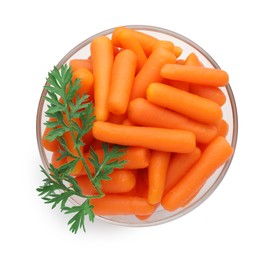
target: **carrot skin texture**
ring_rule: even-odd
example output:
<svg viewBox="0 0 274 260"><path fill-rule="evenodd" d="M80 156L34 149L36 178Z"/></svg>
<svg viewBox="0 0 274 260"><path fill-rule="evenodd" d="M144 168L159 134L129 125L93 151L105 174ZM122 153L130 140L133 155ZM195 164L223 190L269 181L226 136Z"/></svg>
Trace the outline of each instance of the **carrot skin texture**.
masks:
<svg viewBox="0 0 274 260"><path fill-rule="evenodd" d="M169 109L182 114L200 122L205 123L213 123L217 121L222 118L222 111L219 105L212 101L195 95L188 92L177 89L164 84L158 83L151 83L147 90L147 98L150 102L155 104Z"/></svg>
<svg viewBox="0 0 274 260"><path fill-rule="evenodd" d="M91 59L72 59L74 60L70 60L69 64L71 67L73 72L78 69L81 68L85 68L89 70L91 72L93 72L93 68L92 64Z"/></svg>
<svg viewBox="0 0 274 260"><path fill-rule="evenodd" d="M161 203L164 208L169 211L173 211L180 207L185 206L196 193L200 190L203 185L212 174L223 164L228 160L233 153L233 149L224 137L218 136L206 147L202 154L200 158L195 164L177 184L177 185L170 190L163 198Z"/></svg>
<svg viewBox="0 0 274 260"><path fill-rule="evenodd" d="M156 105L151 103L145 99L141 98L136 98L130 102L128 109L128 117L131 121L137 125L165 128L176 129L180 129L190 131L194 133L196 137L197 142L207 143L214 139L217 135L217 129L214 125L205 124L192 120L185 116L176 112L167 109Z"/></svg>
<svg viewBox="0 0 274 260"><path fill-rule="evenodd" d="M192 84L190 84L189 91L189 92L199 96L202 97L209 99L215 102L220 106L224 105L226 101L226 97L222 90L218 88L213 87L204 85Z"/></svg>
<svg viewBox="0 0 274 260"><path fill-rule="evenodd" d="M96 120L106 121L108 117L108 107L107 102L109 91L111 79L111 73L114 59L113 48L111 40L105 36L99 36L93 40L90 46L91 51L91 55L93 67L94 85L94 90L95 110Z"/></svg>
<svg viewBox="0 0 274 260"><path fill-rule="evenodd" d="M126 112L129 101L136 70L137 62L136 56L133 51L127 49L121 51L115 58L112 70L111 82L110 89L108 97L108 107L109 111L113 113L118 115L123 114Z"/></svg>
<svg viewBox="0 0 274 260"><path fill-rule="evenodd" d="M154 51L152 53L147 60L147 61L136 76L133 85L132 89L131 98L132 99L139 97L143 97L144 98L146 94L146 90L150 83L155 82L161 82L163 78L161 77L160 72L163 65L169 63L175 63L176 59L175 55L171 52L162 47L158 48Z"/></svg>
<svg viewBox="0 0 274 260"><path fill-rule="evenodd" d="M147 60L147 58L140 43L136 37L134 35L130 29L122 29L119 33L117 37L118 37L118 40L122 48L132 50L135 54L137 58L137 67L134 69L137 70L138 72Z"/></svg>
<svg viewBox="0 0 274 260"><path fill-rule="evenodd" d="M138 169L142 169L148 167L150 160L151 155L151 151L149 149L141 147L128 147L125 154L118 160L120 161L125 160L126 162L123 167L123 169L132 170ZM95 152L98 157L99 162L102 163L104 156L104 152L102 148L101 143L99 148L94 149ZM90 155L89 153L85 153L84 156L91 174L94 174L95 169L94 168L93 164L87 159ZM79 175L86 175L86 173L84 169L83 168Z"/></svg>
<svg viewBox="0 0 274 260"><path fill-rule="evenodd" d="M207 68L198 66L188 65L170 64L166 64L162 67L161 72L161 76L165 78L184 81L186 82L198 84L211 86L215 87L219 87L227 85L229 80L228 74L224 71L220 69Z"/></svg>
<svg viewBox="0 0 274 260"><path fill-rule="evenodd" d="M161 200L164 190L167 171L169 164L171 153L167 152L156 151L152 151L152 153L150 163L148 169L148 178L149 182L148 191L148 202L153 205L158 204Z"/></svg>
<svg viewBox="0 0 274 260"><path fill-rule="evenodd" d="M145 147L151 149L169 152L179 152L183 153L192 152L195 148L196 142L195 135L189 131L173 129L168 129L149 127L132 126L120 125L104 122L96 121L93 126L93 134L96 139L106 142L129 146L138 146Z"/></svg>
<svg viewBox="0 0 274 260"><path fill-rule="evenodd" d="M123 169L119 170L118 169L113 171L113 172L109 174L110 180L105 180L101 181L102 186L101 189L104 193L121 193L128 192L133 189L136 183L136 178L134 172L131 170L127 170ZM91 183L87 175L83 175L75 178L82 191L83 195L92 195L97 194L96 190Z"/></svg>
<svg viewBox="0 0 274 260"><path fill-rule="evenodd" d="M93 90L93 82L94 80L93 75L88 69L84 68L77 68L73 73L72 81L74 82L76 78L80 79L80 89L77 91L81 97L84 93L85 94L89 95L89 100L92 100L94 91ZM76 99L75 97L74 99Z"/></svg>
<svg viewBox="0 0 274 260"><path fill-rule="evenodd" d="M130 196L111 194L106 194L103 198L97 199L93 199L89 202L94 206L93 211L96 215L133 215L131 214L138 215L147 215L151 214L154 210L154 206L149 204L146 199L140 197L134 196Z"/></svg>
<svg viewBox="0 0 274 260"><path fill-rule="evenodd" d="M194 151L191 153L186 154L174 153L172 154L167 172L166 176L166 180L165 184L164 193L165 194L173 188L194 164L195 163L197 162L201 155L201 153L200 149L196 147Z"/></svg>
<svg viewBox="0 0 274 260"><path fill-rule="evenodd" d="M159 41L159 40L152 36L145 33L134 30L133 31L134 36L138 39L138 40L142 46L147 57L149 57L151 54L153 50L153 45L154 47L155 43Z"/></svg>

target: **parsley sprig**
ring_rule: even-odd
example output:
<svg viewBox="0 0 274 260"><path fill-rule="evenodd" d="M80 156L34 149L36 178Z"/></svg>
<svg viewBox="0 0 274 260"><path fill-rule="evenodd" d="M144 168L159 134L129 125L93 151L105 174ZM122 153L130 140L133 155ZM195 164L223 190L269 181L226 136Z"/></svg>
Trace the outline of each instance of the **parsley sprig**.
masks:
<svg viewBox="0 0 274 260"><path fill-rule="evenodd" d="M104 157L102 162L100 163L97 155L93 149L90 149L88 159L94 166L96 173L92 175L80 147L85 145L83 142L83 136L90 131L95 120L93 113L94 109L92 103L88 101L88 95L84 94L80 96L76 93L80 86L80 79L72 80L72 73L71 68L66 65L62 65L60 69L54 68L48 75L47 83L44 87L47 92L45 99L48 103L45 115L53 120L48 120L45 124L50 130L46 138L49 142L57 139L60 145L60 150L61 156L57 159L60 160L68 156L73 159L57 168L50 164L47 170L41 166L41 171L46 177L43 181L43 185L37 188L39 194L45 203L52 204L52 209L60 204L60 209L66 214L74 214L68 223L71 232L75 233L82 228L85 232L85 226L84 224L86 215L92 223L95 216L93 212L93 206L90 202L91 199L104 197L104 194L101 189L101 181L110 179L109 174L115 169L122 168L126 161L118 160L125 152L125 148L114 144L111 149L107 144L103 144ZM81 189L74 177L71 174L79 161L81 161L90 181L98 193L94 195L87 195L83 194ZM69 131L72 137L77 154L71 152L63 135ZM81 198L82 204L75 206L69 206L69 198ZM80 125L75 121L80 121Z"/></svg>

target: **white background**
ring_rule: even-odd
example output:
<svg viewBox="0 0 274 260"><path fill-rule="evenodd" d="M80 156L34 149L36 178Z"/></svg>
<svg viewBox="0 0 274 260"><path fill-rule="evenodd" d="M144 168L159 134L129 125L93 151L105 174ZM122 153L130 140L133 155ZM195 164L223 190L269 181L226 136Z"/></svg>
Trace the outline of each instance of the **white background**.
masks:
<svg viewBox="0 0 274 260"><path fill-rule="evenodd" d="M169 1L90 1L79 0L75 1L29 1L10 1L0 2L0 70L0 113L1 117L0 138L1 163L0 174L0 233L1 241L0 259L160 259L251 259L274 259L273 239L274 229L274 173L273 169L274 153L273 102L274 74L274 28L273 1L215 1L209 0ZM87 225L87 233L79 232L76 236L70 233L66 224L68 217L44 204L35 190L43 178L39 171L40 160L37 147L35 130L36 110L47 72L74 46L95 33L117 26L131 24L153 25L175 31L193 40L205 49L230 75L230 82L236 98L239 116L239 138L236 152L230 169L220 186L201 206L180 219L163 225L146 228L131 228L115 226L97 221L93 224Z"/></svg>

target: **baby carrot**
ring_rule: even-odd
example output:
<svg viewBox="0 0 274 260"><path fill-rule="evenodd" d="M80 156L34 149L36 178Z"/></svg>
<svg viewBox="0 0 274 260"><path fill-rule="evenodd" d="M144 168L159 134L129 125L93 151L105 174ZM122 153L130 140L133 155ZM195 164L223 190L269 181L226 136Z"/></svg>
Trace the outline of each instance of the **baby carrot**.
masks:
<svg viewBox="0 0 274 260"><path fill-rule="evenodd" d="M176 59L175 55L171 52L167 50L164 48L157 48L149 57L144 65L135 78L133 86L131 95L131 99L133 99L139 97L145 97L146 93L146 90L150 83L155 82L161 82L162 78L160 75L160 72L163 65L169 63L175 63Z"/></svg>
<svg viewBox="0 0 274 260"><path fill-rule="evenodd" d="M151 103L145 99L140 98L136 98L130 102L128 110L128 117L134 124L139 125L151 127L155 127L186 130L194 133L196 137L197 142L207 143L214 139L217 135L217 130L215 126L198 122L194 120L192 120L185 116L170 110Z"/></svg>
<svg viewBox="0 0 274 260"><path fill-rule="evenodd" d="M48 127L46 127L43 133L41 141L42 146L47 150L52 152L57 151L59 147L59 143L57 139L56 139L52 141L47 140L46 138L49 133L52 129ZM57 120L53 118L49 118L50 123L51 122L55 121Z"/></svg>
<svg viewBox="0 0 274 260"><path fill-rule="evenodd" d="M117 115L110 112L109 115L108 119L107 121L111 123L120 124L127 118L127 114L126 113L124 114Z"/></svg>
<svg viewBox="0 0 274 260"><path fill-rule="evenodd" d="M192 152L194 149L196 144L195 135L191 132L183 130L169 129L150 127L132 126L120 125L104 122L98 121L94 123L93 130L93 134L95 138L105 142L129 146L139 146L161 151L185 153Z"/></svg>
<svg viewBox="0 0 274 260"><path fill-rule="evenodd" d="M226 137L227 133L228 133L229 127L228 123L223 119L219 120L219 121L215 123L215 125L217 129L217 134L221 136Z"/></svg>
<svg viewBox="0 0 274 260"><path fill-rule="evenodd" d="M139 169L148 167L150 160L151 155L151 151L149 149L141 147L128 147L126 151L126 154L121 157L121 161L122 160L128 161L127 162L124 166L125 169Z"/></svg>
<svg viewBox="0 0 274 260"><path fill-rule="evenodd" d="M149 182L148 191L148 202L153 205L154 205L160 202L164 191L166 176L171 154L169 152L153 151L152 152L150 163L148 169L148 178Z"/></svg>
<svg viewBox="0 0 274 260"><path fill-rule="evenodd" d="M161 76L165 78L176 80L179 80L191 83L194 83L198 84L211 86L215 87L219 87L227 85L229 80L228 75L226 72L220 69L207 68L203 67L188 65L170 64L166 64L162 67L161 72Z"/></svg>
<svg viewBox="0 0 274 260"><path fill-rule="evenodd" d="M122 124L125 125L132 126L136 125L127 118L124 120L123 120Z"/></svg>
<svg viewBox="0 0 274 260"><path fill-rule="evenodd" d="M174 51L174 47L175 47L173 43L170 41L162 40L158 40L160 41L157 41L153 44L152 49L153 52L156 48L162 47L172 52Z"/></svg>
<svg viewBox="0 0 274 260"><path fill-rule="evenodd" d="M177 112L203 123L213 123L217 121L222 118L222 111L219 105L212 101L198 96L185 91L183 91L167 85L159 83L151 83L147 90L147 98L150 102Z"/></svg>
<svg viewBox="0 0 274 260"><path fill-rule="evenodd" d="M160 41L154 37L143 32L138 31L136 30L132 30L133 34L138 40L142 46L147 57L149 57L151 54L153 50L153 46L156 44L154 43Z"/></svg>
<svg viewBox="0 0 274 260"><path fill-rule="evenodd" d="M177 80L163 79L162 83L176 88L181 90L188 91L189 91L190 86L188 85L191 85L187 82Z"/></svg>
<svg viewBox="0 0 274 260"><path fill-rule="evenodd" d="M105 193L123 193L128 192L134 188L136 181L136 179L134 171L130 170L120 169L122 170L115 170L111 173L109 174L110 180L105 180L101 181L101 190ZM86 195L93 195L98 193L90 181L87 175L83 175L75 178L81 189L83 194Z"/></svg>
<svg viewBox="0 0 274 260"><path fill-rule="evenodd" d="M109 111L115 114L123 114L126 112L135 75L135 72L137 63L136 56L133 51L127 49L120 52L115 58L112 71L111 82L109 94L108 99L108 107Z"/></svg>
<svg viewBox="0 0 274 260"><path fill-rule="evenodd" d="M76 78L80 79L80 86L81 86L78 92L80 95L81 97L84 93L85 94L89 95L89 99L92 100L93 98L93 75L88 69L84 68L78 68L80 69L76 69L73 73L72 81L74 82Z"/></svg>
<svg viewBox="0 0 274 260"><path fill-rule="evenodd" d="M226 97L222 91L218 88L204 85L194 84L190 84L189 91L194 94L211 100L215 102L221 106L225 103L226 99ZM185 65L190 65L203 67L203 65L200 61L195 53L190 53L185 61Z"/></svg>
<svg viewBox="0 0 274 260"><path fill-rule="evenodd" d="M120 161L125 160L126 162L124 166L122 167L125 169L140 169L148 167L150 161L151 153L149 149L141 147L128 147L125 154L118 160ZM102 163L104 156L104 152L102 148L98 148L94 150L96 154L98 157L99 162ZM85 153L84 156L91 173L93 174L94 172L94 167L92 163L88 160L88 157L90 157L89 153ZM84 168L79 175L84 175L86 174Z"/></svg>
<svg viewBox="0 0 274 260"><path fill-rule="evenodd" d="M166 176L166 180L165 184L164 193L165 194L174 187L187 172L201 156L201 152L199 148L196 147L194 151L191 153L186 154L178 153L173 153L171 157Z"/></svg>
<svg viewBox="0 0 274 260"><path fill-rule="evenodd" d="M73 72L78 69L81 68L85 68L89 70L91 73L93 70L92 63L91 59L74 59L69 61L69 65L71 66Z"/></svg>
<svg viewBox="0 0 274 260"><path fill-rule="evenodd" d="M114 194L106 194L103 198L97 199L93 199L89 202L94 206L93 211L96 215L130 215L134 214L135 215L147 215L151 214L154 210L154 206L149 204L145 198L143 198L135 196L130 196Z"/></svg>
<svg viewBox="0 0 274 260"><path fill-rule="evenodd" d="M213 87L204 85L192 84L190 84L189 92L199 96L202 97L209 99L215 102L220 106L224 105L226 101L226 97L222 90L218 88Z"/></svg>
<svg viewBox="0 0 274 260"><path fill-rule="evenodd" d="M174 46L173 52L177 59L181 54L182 54L183 50L180 46Z"/></svg>
<svg viewBox="0 0 274 260"><path fill-rule="evenodd" d="M91 51L93 68L94 82L94 90L95 110L96 120L106 121L108 117L107 99L108 97L110 85L111 77L111 72L113 64L114 57L113 52L113 47L111 41L108 37L104 36L99 36L93 40L90 47Z"/></svg>
<svg viewBox="0 0 274 260"><path fill-rule="evenodd" d="M118 40L122 48L131 50L136 54L137 60L137 71L139 71L144 64L146 62L147 58L142 47L140 43L134 35L130 29L124 28L117 34Z"/></svg>
<svg viewBox="0 0 274 260"><path fill-rule="evenodd" d="M184 65L200 66L204 67L203 66L203 65L200 61L198 57L195 53L194 54L193 52L189 54L186 59Z"/></svg>
<svg viewBox="0 0 274 260"><path fill-rule="evenodd" d="M166 210L171 211L175 210L180 207L185 206L189 202L189 198L193 197L197 193L201 187L212 174L223 164L229 159L233 152L233 149L224 137L219 136L214 139L205 149L202 154L200 158L194 165L178 183L163 197L162 201L162 205Z"/></svg>

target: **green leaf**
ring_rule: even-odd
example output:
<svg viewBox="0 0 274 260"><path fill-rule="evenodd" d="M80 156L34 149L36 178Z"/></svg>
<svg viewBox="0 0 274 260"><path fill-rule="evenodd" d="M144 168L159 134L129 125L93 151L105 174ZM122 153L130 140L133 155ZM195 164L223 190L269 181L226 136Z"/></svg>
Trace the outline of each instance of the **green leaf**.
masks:
<svg viewBox="0 0 274 260"><path fill-rule="evenodd" d="M44 115L50 119L45 124L50 130L46 138L48 141L58 140L60 147L59 151L61 155L56 159L59 161L66 158L71 159L57 168L52 163L47 170L41 167L41 172L47 177L43 180L43 184L36 189L39 195L46 204L50 204L54 208L60 205L60 210L67 214L72 214L72 218L69 221L70 229L73 233L77 233L79 229L85 230L85 218L87 217L90 221L94 222L94 216L93 207L90 202L91 199L103 197L104 193L101 190L101 181L110 179L109 174L115 169L123 167L125 162L119 159L125 152L125 147L117 146L114 145L111 150L107 144L103 144L104 156L103 161L100 162L96 153L91 148L88 160L93 163L96 174L92 175L86 161L82 149L84 145L83 136L90 131L95 120L93 104L88 101L88 95L84 94L80 96L77 91L80 87L81 79L77 79L72 82L72 69L65 64L58 69L55 66L52 71L48 73L47 83L44 87L47 92L45 99L47 107ZM75 167L79 161L81 161L91 183L99 194L93 195L84 195L77 181L73 175ZM68 200L76 196L83 199L83 203L76 206L69 206ZM74 146L72 151L71 151L64 136L66 132L70 133ZM59 101L62 97L62 102Z"/></svg>

